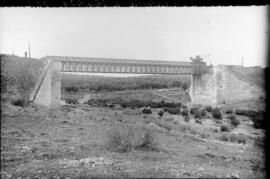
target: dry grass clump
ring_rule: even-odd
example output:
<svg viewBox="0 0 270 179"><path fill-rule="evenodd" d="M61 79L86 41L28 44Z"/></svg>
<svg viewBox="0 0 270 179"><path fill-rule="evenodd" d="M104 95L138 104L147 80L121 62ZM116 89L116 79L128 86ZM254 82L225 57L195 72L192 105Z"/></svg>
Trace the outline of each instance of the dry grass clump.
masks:
<svg viewBox="0 0 270 179"><path fill-rule="evenodd" d="M190 131L191 131L191 126L190 125L182 124L176 127L178 128L178 129L183 132Z"/></svg>
<svg viewBox="0 0 270 179"><path fill-rule="evenodd" d="M167 131L171 131L173 127L172 124L166 121L160 120L156 120L155 123L157 125L160 127L161 127L167 130Z"/></svg>
<svg viewBox="0 0 270 179"><path fill-rule="evenodd" d="M239 134L235 134L231 133L232 134L226 133L223 134L218 137L219 140L229 142L236 143L240 143L245 144L247 141L247 137L243 135Z"/></svg>
<svg viewBox="0 0 270 179"><path fill-rule="evenodd" d="M158 144L157 139L153 132L149 129L147 129L140 127L132 127L122 128L118 127L112 129L108 131L107 136L107 145L108 149L113 151L120 152L128 152L134 149L149 150L158 150Z"/></svg>

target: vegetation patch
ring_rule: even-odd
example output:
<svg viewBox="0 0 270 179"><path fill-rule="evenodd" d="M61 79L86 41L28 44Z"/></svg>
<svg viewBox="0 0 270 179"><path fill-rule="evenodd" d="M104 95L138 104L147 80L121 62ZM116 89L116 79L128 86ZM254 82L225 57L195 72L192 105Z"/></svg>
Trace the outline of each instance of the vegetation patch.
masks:
<svg viewBox="0 0 270 179"><path fill-rule="evenodd" d="M143 114L152 114L152 112L151 108L144 108L142 111Z"/></svg>
<svg viewBox="0 0 270 179"><path fill-rule="evenodd" d="M210 106L206 106L205 109L207 112L212 112L212 106L208 105Z"/></svg>
<svg viewBox="0 0 270 179"><path fill-rule="evenodd" d="M252 119L254 128L259 129L265 129L266 124L265 126L264 114L262 113L257 113L259 114L250 118Z"/></svg>
<svg viewBox="0 0 270 179"><path fill-rule="evenodd" d="M128 152L134 149L149 150L158 150L158 144L157 139L153 132L149 129L147 129L139 127L133 127L121 128L117 127L119 128L114 128L108 131L107 136L107 145L108 149L113 151L120 152Z"/></svg>
<svg viewBox="0 0 270 179"><path fill-rule="evenodd" d="M219 140L229 142L236 143L240 143L245 144L247 141L247 137L241 134L225 133L223 134L221 134L218 138Z"/></svg>
<svg viewBox="0 0 270 179"><path fill-rule="evenodd" d="M222 114L219 108L214 108L212 111L212 117L216 119L222 119Z"/></svg>
<svg viewBox="0 0 270 179"><path fill-rule="evenodd" d="M233 114L229 114L228 116L228 120L229 119L232 126L236 127L240 124L240 120L236 118L237 117Z"/></svg>
<svg viewBox="0 0 270 179"><path fill-rule="evenodd" d="M240 115L244 116L253 117L257 115L258 115L259 112L258 111L250 110L240 109L236 109L235 112L236 115Z"/></svg>
<svg viewBox="0 0 270 179"><path fill-rule="evenodd" d="M78 104L78 99L72 98L66 98L65 101L67 104L74 104L74 105Z"/></svg>
<svg viewBox="0 0 270 179"><path fill-rule="evenodd" d="M157 120L156 119L155 124L162 128L166 129L167 131L171 131L173 127L171 123L161 120Z"/></svg>
<svg viewBox="0 0 270 179"><path fill-rule="evenodd" d="M161 109L158 113L159 116L162 117L164 113L163 109L162 111Z"/></svg>
<svg viewBox="0 0 270 179"><path fill-rule="evenodd" d="M181 110L182 117L183 116L188 116L189 114L189 110L188 109L185 109Z"/></svg>
<svg viewBox="0 0 270 179"><path fill-rule="evenodd" d="M220 131L225 132L226 132L230 131L229 127L227 125L224 125L220 126Z"/></svg>
<svg viewBox="0 0 270 179"><path fill-rule="evenodd" d="M22 97L16 97L12 99L11 102L12 105L17 106L23 107L27 105L27 101Z"/></svg>
<svg viewBox="0 0 270 179"><path fill-rule="evenodd" d="M168 113L173 114L175 115L180 114L180 108L176 107L164 107L163 110Z"/></svg>

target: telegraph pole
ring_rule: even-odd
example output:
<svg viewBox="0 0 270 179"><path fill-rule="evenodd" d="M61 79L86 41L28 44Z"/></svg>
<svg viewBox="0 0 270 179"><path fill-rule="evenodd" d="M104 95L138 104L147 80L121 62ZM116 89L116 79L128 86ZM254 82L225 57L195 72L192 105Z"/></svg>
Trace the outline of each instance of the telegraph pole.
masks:
<svg viewBox="0 0 270 179"><path fill-rule="evenodd" d="M12 46L12 55L14 55L14 43Z"/></svg>
<svg viewBox="0 0 270 179"><path fill-rule="evenodd" d="M30 46L30 41L28 41L28 55L31 59Z"/></svg>

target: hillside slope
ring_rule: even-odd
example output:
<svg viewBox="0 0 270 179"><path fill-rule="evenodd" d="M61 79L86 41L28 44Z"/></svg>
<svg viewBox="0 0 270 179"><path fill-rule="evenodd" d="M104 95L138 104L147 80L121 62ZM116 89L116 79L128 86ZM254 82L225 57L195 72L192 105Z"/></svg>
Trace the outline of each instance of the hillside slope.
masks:
<svg viewBox="0 0 270 179"><path fill-rule="evenodd" d="M19 94L25 96L23 97L28 97L41 73L46 63L46 61L38 59L33 58L17 57L19 56L1 54L0 56L1 62L1 93L16 94L20 93Z"/></svg>
<svg viewBox="0 0 270 179"><path fill-rule="evenodd" d="M236 66L229 66L229 69L234 72L253 83L257 85L258 87L263 88L265 87L265 75L264 77L265 72L265 68L255 67L244 67L244 68Z"/></svg>

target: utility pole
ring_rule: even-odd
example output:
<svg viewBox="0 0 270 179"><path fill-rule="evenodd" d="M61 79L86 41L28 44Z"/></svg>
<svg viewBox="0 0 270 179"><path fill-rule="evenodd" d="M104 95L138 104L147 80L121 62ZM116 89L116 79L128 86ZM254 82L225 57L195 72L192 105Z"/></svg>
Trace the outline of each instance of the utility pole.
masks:
<svg viewBox="0 0 270 179"><path fill-rule="evenodd" d="M14 55L14 43L12 46L12 55Z"/></svg>
<svg viewBox="0 0 270 179"><path fill-rule="evenodd" d="M30 46L30 41L28 41L28 54L31 59Z"/></svg>

